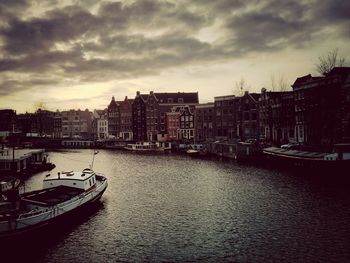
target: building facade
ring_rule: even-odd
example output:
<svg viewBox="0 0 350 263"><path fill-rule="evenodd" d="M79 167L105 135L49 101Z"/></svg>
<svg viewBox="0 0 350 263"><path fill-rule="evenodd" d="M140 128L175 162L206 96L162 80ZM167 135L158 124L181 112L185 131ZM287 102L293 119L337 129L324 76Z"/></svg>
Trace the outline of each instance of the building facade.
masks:
<svg viewBox="0 0 350 263"><path fill-rule="evenodd" d="M145 96L142 96L139 91L137 91L136 96L132 104L132 110L133 130L133 140L136 141L147 141L146 117L146 109Z"/></svg>
<svg viewBox="0 0 350 263"><path fill-rule="evenodd" d="M184 105L186 106L176 106L174 110L175 112L179 112L180 114L180 127L177 131L177 138L179 141L186 142L193 142L195 137L195 126L194 128L195 122L195 117L194 108L192 108L188 105Z"/></svg>
<svg viewBox="0 0 350 263"><path fill-rule="evenodd" d="M334 144L348 141L349 135L349 114L348 112L350 100L348 96L349 92L350 81L349 77L350 73L350 67L337 67L333 69L323 77L313 77L310 74L296 79L293 85L293 89L295 109L295 131L297 141L303 144L322 151L331 151Z"/></svg>
<svg viewBox="0 0 350 263"><path fill-rule="evenodd" d="M132 112L132 104L133 100L129 99L128 99L127 95L124 100L124 101L119 102L120 108L120 133L119 137L124 141L132 141L133 139L133 131Z"/></svg>
<svg viewBox="0 0 350 263"><path fill-rule="evenodd" d="M113 136L117 139L119 138L120 132L120 110L119 106L115 100L114 95L107 109L108 121L108 129L109 135Z"/></svg>
<svg viewBox="0 0 350 263"><path fill-rule="evenodd" d="M237 125L237 136L243 141L250 139L259 139L260 134L259 125L259 102L260 94L256 93L250 93L246 91L244 95L239 98L236 114L237 118L236 117Z"/></svg>
<svg viewBox="0 0 350 263"><path fill-rule="evenodd" d="M294 114L294 99L293 92L289 91L281 92L266 91L263 87L259 100L259 113L260 139L279 145L286 143L295 141L294 134L295 119Z"/></svg>
<svg viewBox="0 0 350 263"><path fill-rule="evenodd" d="M153 91L152 92L151 90L149 95L145 97L146 115L146 124L147 140L150 141L157 141L157 136L159 132L159 118L160 120L159 105L158 100Z"/></svg>
<svg viewBox="0 0 350 263"><path fill-rule="evenodd" d="M167 118L166 114L167 112L171 112L173 107L180 106L189 106L194 113L194 111L196 106L199 103L198 92L177 92L173 93L154 93L157 99L158 99L159 109L159 133L163 136L161 137L166 137L168 133L167 121L166 117Z"/></svg>
<svg viewBox="0 0 350 263"><path fill-rule="evenodd" d="M207 103L205 104L200 104L196 106L195 117L195 129L196 141L199 142L203 142L209 140L214 140L215 136L214 128L215 124L215 104L213 103Z"/></svg>
<svg viewBox="0 0 350 263"><path fill-rule="evenodd" d="M177 141L178 137L177 139L178 130L180 129L180 117L181 113L177 111L174 110L176 109L172 109L170 112L166 112L166 120L167 132L167 136L166 140L171 141Z"/></svg>
<svg viewBox="0 0 350 263"><path fill-rule="evenodd" d="M77 110L62 111L61 113L62 119L62 137L65 138L88 139L92 138L92 112L90 112L87 108L85 111Z"/></svg>
<svg viewBox="0 0 350 263"><path fill-rule="evenodd" d="M233 95L229 95L227 96L219 96L214 98L214 111L215 117L214 130L216 139L221 140L229 140L237 137L236 117L237 98Z"/></svg>
<svg viewBox="0 0 350 263"><path fill-rule="evenodd" d="M94 110L93 115L92 127L93 133L94 134L93 138L99 140L104 140L108 139L109 134L108 131L108 114L107 110Z"/></svg>

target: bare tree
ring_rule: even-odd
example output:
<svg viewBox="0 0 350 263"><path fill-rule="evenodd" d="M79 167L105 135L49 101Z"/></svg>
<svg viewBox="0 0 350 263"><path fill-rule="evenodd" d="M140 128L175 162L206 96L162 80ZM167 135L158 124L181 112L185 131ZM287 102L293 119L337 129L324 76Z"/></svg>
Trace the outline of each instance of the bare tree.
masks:
<svg viewBox="0 0 350 263"><path fill-rule="evenodd" d="M316 64L315 65L317 72L323 75L325 75L329 72L335 67L337 66L340 67L344 66L346 63L346 59L338 54L338 48L335 48L335 49L331 51L326 55L321 56L317 59L319 59L319 62Z"/></svg>
<svg viewBox="0 0 350 263"><path fill-rule="evenodd" d="M270 76L271 84L271 90L274 91L288 91L289 87L287 79L284 74L281 73L276 76L275 74L271 74Z"/></svg>
<svg viewBox="0 0 350 263"><path fill-rule="evenodd" d="M239 96L243 96L245 91L248 91L249 89L249 87L246 82L244 78L242 76L240 80L241 81L236 82L235 85L235 89L234 91L235 95Z"/></svg>

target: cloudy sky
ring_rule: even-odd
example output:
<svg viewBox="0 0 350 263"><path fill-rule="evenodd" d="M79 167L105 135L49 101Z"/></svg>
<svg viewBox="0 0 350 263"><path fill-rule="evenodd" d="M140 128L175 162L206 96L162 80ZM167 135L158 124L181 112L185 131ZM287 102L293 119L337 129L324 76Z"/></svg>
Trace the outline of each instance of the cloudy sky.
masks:
<svg viewBox="0 0 350 263"><path fill-rule="evenodd" d="M151 90L158 92L199 92L200 102L209 102L216 96L236 93L236 83L243 78L251 92L258 92L262 87L271 88L271 78L284 78L290 86L298 75L316 74L314 66L320 56L338 47L340 55L349 59L350 49L350 1L344 0L283 0L190 0L163 1L153 0L129 1L102 1L90 0L60 1L0 0L0 108L12 108L20 112L31 111L40 103L44 103L48 109L106 108L113 94L119 101L126 96L134 97L137 90L147 93Z"/></svg>

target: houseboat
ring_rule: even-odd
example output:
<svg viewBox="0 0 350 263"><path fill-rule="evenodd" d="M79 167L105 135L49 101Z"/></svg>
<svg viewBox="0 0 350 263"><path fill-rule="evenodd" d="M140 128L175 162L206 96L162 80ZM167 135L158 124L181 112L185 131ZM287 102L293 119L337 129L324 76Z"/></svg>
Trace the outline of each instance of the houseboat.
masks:
<svg viewBox="0 0 350 263"><path fill-rule="evenodd" d="M56 166L49 162L48 154L46 153L44 149L27 149L9 148L0 149L0 175L28 175L33 173L42 171L51 170Z"/></svg>
<svg viewBox="0 0 350 263"><path fill-rule="evenodd" d="M136 142L138 143L129 144L128 143L126 147L123 148L130 151L141 152L162 152L171 150L171 143L167 142Z"/></svg>
<svg viewBox="0 0 350 263"><path fill-rule="evenodd" d="M325 172L347 172L350 168L350 144L336 144L332 153L319 152L315 152L282 148L275 147L271 147L263 149L263 152L265 159L272 161L276 164L287 166L291 166L301 168L309 168L320 171Z"/></svg>
<svg viewBox="0 0 350 263"><path fill-rule="evenodd" d="M64 172L60 172L55 176L48 174L43 181L43 189L20 194L17 185L6 182L7 188L2 191L0 197L0 237L12 236L18 234L29 231L53 222L58 218L69 213L72 213L79 208L96 201L102 196L108 185L106 177L101 174L97 174L91 169L87 168L82 171L76 172L70 171ZM9 189L9 185L13 185L13 187Z"/></svg>

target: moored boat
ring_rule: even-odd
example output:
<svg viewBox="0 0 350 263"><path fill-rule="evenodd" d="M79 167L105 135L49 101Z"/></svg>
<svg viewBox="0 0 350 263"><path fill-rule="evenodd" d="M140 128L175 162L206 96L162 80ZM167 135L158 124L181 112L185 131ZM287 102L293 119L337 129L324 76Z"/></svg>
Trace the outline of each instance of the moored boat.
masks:
<svg viewBox="0 0 350 263"><path fill-rule="evenodd" d="M51 175L47 175L43 182L43 189L29 192L20 195L17 186L2 192L0 198L0 237L10 236L28 231L50 223L56 219L66 214L73 212L79 208L96 201L102 196L108 185L105 175L95 173L92 169L87 168L80 172L75 172L71 171L65 172L60 172L55 176Z"/></svg>
<svg viewBox="0 0 350 263"><path fill-rule="evenodd" d="M130 151L141 152L162 152L166 151L171 150L171 143L167 142L155 142L157 143L151 142L136 142L138 143L133 143L127 144L127 146L123 148Z"/></svg>
<svg viewBox="0 0 350 263"><path fill-rule="evenodd" d="M333 153L318 152L314 152L299 150L281 148L275 147L271 147L263 149L263 153L266 160L271 161L276 165L278 164L281 166L290 166L298 168L306 169L310 169L314 171L319 171L325 173L334 172L339 173L348 172L350 165L350 144L344 144L338 144L334 145L334 149Z"/></svg>

